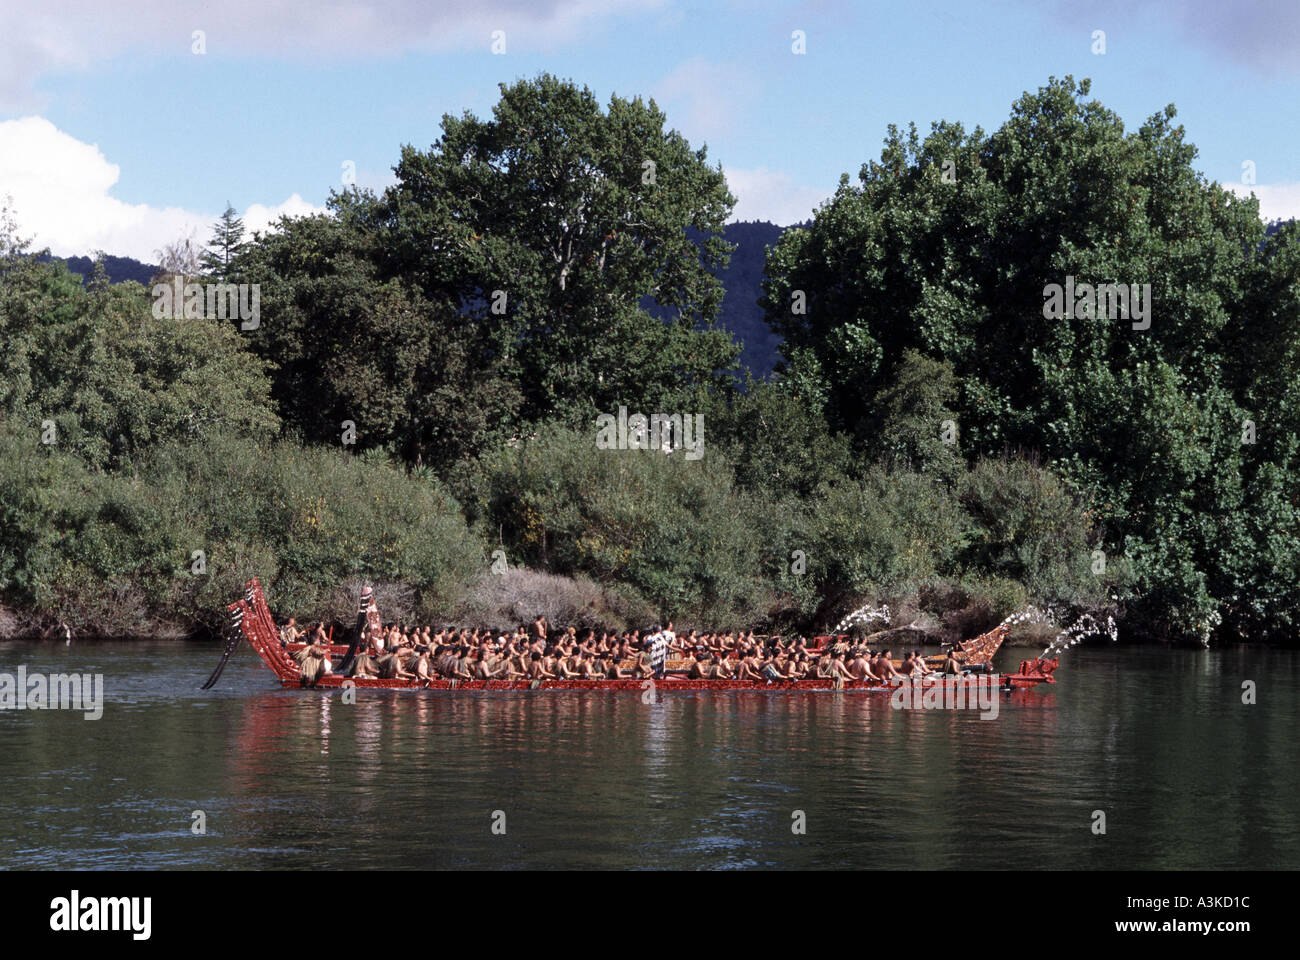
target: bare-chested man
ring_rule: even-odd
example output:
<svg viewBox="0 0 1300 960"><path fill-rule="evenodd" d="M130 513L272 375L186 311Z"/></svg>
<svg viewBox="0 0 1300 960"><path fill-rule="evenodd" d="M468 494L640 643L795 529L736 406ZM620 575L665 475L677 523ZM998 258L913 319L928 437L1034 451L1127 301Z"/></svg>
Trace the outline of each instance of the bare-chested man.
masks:
<svg viewBox="0 0 1300 960"><path fill-rule="evenodd" d="M847 670L853 679L864 681L876 681L880 678L874 673L866 656L866 651L860 647L853 651L852 659L847 663Z"/></svg>
<svg viewBox="0 0 1300 960"><path fill-rule="evenodd" d="M469 645L463 644L458 648L455 669L455 675L457 679L469 680L474 678L474 671L476 664L471 655L471 649Z"/></svg>
<svg viewBox="0 0 1300 960"><path fill-rule="evenodd" d="M534 650L530 655L530 660L527 675L531 680L555 679L555 675L544 668L542 655L538 652Z"/></svg>
<svg viewBox="0 0 1300 960"><path fill-rule="evenodd" d="M778 681L786 678L784 670L785 659L779 648L773 647L767 650L759 662L758 671L762 678L769 681Z"/></svg>
<svg viewBox="0 0 1300 960"><path fill-rule="evenodd" d="M785 657L783 673L786 678L792 680L801 680L806 672L806 654L799 654L797 650L793 650Z"/></svg>
<svg viewBox="0 0 1300 960"><path fill-rule="evenodd" d="M711 674L713 671L714 665L711 654L705 653L701 656L696 658L693 662L688 672L688 679L696 680L705 679L712 679Z"/></svg>
<svg viewBox="0 0 1300 960"><path fill-rule="evenodd" d="M363 648L358 650L349 669L348 676L355 678L371 678L379 676L379 669L375 657L371 655L368 648Z"/></svg>
<svg viewBox="0 0 1300 960"><path fill-rule="evenodd" d="M872 663L873 671L880 680L888 683L892 682L897 678L901 680L903 676L894 665L891 658L892 651L884 650L876 660Z"/></svg>
<svg viewBox="0 0 1300 960"><path fill-rule="evenodd" d="M757 659L752 652L747 652L740 660L735 675L736 679L748 681L757 681L762 679Z"/></svg>
<svg viewBox="0 0 1300 960"><path fill-rule="evenodd" d="M593 651L584 651L580 657L578 667L578 674L583 679L593 680L600 678L600 669Z"/></svg>
<svg viewBox="0 0 1300 960"><path fill-rule="evenodd" d="M421 651L413 656L410 660L407 665L409 669L417 679L426 680L432 680L434 675L431 666L431 659L427 651Z"/></svg>
<svg viewBox="0 0 1300 960"><path fill-rule="evenodd" d="M581 677L581 673L577 667L580 662L580 658L575 662L574 658L569 657L563 650L557 650L552 669L558 679L573 679Z"/></svg>
<svg viewBox="0 0 1300 960"><path fill-rule="evenodd" d="M846 666L846 658L847 654L844 652L834 652L831 656L830 669L829 676L834 679L841 680L854 680L855 678Z"/></svg>
<svg viewBox="0 0 1300 960"><path fill-rule="evenodd" d="M901 672L915 679L919 679L933 672L925 663L924 659L921 655L919 650L914 650L909 653L907 658L902 665Z"/></svg>
<svg viewBox="0 0 1300 960"><path fill-rule="evenodd" d="M642 679L648 678L656 674L656 670L651 642L648 637L641 651L637 654L633 670L636 677Z"/></svg>
<svg viewBox="0 0 1300 960"><path fill-rule="evenodd" d="M490 651L486 651L480 655L475 667L474 674L476 679L489 680L503 676L508 672L509 664L502 658L498 657Z"/></svg>
<svg viewBox="0 0 1300 960"><path fill-rule="evenodd" d="M809 672L809 676L821 679L826 679L834 676L834 670L832 665L833 655L831 652L827 651L819 655L813 664Z"/></svg>
<svg viewBox="0 0 1300 960"><path fill-rule="evenodd" d="M406 670L397 650L393 650L378 658L379 676L386 679L404 679L413 678L413 674Z"/></svg>

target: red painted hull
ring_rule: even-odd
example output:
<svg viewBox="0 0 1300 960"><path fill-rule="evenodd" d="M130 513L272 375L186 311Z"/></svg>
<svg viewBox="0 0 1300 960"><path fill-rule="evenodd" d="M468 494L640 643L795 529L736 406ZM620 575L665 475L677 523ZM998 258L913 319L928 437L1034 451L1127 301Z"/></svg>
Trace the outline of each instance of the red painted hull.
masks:
<svg viewBox="0 0 1300 960"><path fill-rule="evenodd" d="M314 688L339 688L352 683L357 689L395 689L461 691L584 690L643 691L650 688L646 679L548 680L502 680L451 681L440 677L430 680L408 679L349 678L327 673L314 684ZM258 581L255 577L246 584L246 598L228 607L243 635L284 687L305 688L298 665L283 648ZM670 675L653 681L656 692L679 691L701 691L828 692L837 690L889 692L899 686L873 681L846 681L840 684L824 677L792 681L693 680ZM1053 675L1059 661L1022 660L1017 673L1006 675L975 673L964 675L961 682L968 687L998 687L1009 690L1022 689L1056 681ZM347 646L331 645L331 654L337 659L345 655Z"/></svg>
<svg viewBox="0 0 1300 960"><path fill-rule="evenodd" d="M597 690L642 691L650 688L646 679L542 680L535 689L529 680L481 680L456 682L441 678L427 681L403 679L351 678L328 674L315 683L315 688L338 688L350 683L361 689L405 689L463 691L556 690ZM833 681L819 678L794 681L756 682L737 680L693 680L668 676L654 680L655 691L781 691L830 692L836 690L890 692L899 686L875 682L847 681L838 689ZM994 686L1003 688L1020 689L1055 682L1054 678L1040 675L1005 675L967 674L962 677L962 683L969 688ZM287 687L302 687L299 677L281 677L281 684Z"/></svg>

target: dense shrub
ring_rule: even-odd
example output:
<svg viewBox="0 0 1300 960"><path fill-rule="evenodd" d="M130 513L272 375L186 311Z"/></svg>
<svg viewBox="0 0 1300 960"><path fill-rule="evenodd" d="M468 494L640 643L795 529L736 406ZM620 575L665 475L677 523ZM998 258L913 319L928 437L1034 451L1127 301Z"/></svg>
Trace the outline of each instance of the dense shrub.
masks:
<svg viewBox="0 0 1300 960"><path fill-rule="evenodd" d="M511 564L522 564L565 575L583 574L599 582L624 582L658 608L663 616L687 617L705 612L748 617L769 604L771 588L762 575L774 547L761 538L752 517L763 509L761 501L734 488L730 464L706 445L702 459L687 461L681 452L669 456L657 451L597 449L595 427L588 431L546 427L536 437L500 451L487 463L485 522L489 537L499 538Z"/></svg>
<svg viewBox="0 0 1300 960"><path fill-rule="evenodd" d="M933 577L956 574L956 559L966 537L967 520L956 498L940 482L924 474L875 467L865 471L862 477L836 485L810 508L810 562L824 593L884 594L914 585Z"/></svg>
<svg viewBox="0 0 1300 960"><path fill-rule="evenodd" d="M963 565L970 570L1020 584L1029 594L1046 601L1105 602L1108 590L1118 589L1125 581L1127 568L1123 561L1107 562L1103 571L1100 556L1094 559L1095 534L1088 516L1073 493L1056 476L1023 459L982 460L961 477L959 499L971 521L962 555Z"/></svg>
<svg viewBox="0 0 1300 960"><path fill-rule="evenodd" d="M0 551L0 588L6 596L78 623L82 629L113 635L171 632L219 623L222 607L238 596L247 577L261 576L280 613L308 616L338 607L337 586L348 578L407 585L422 613L447 608L457 601L462 584L485 563L483 553L466 527L457 505L434 481L414 479L392 466L368 464L339 451L278 444L262 447L244 438L216 437L206 443L168 445L151 452L132 474L96 474L69 453L44 448L11 433L0 434L0 516L6 521ZM196 575L195 551L202 551L203 573Z"/></svg>

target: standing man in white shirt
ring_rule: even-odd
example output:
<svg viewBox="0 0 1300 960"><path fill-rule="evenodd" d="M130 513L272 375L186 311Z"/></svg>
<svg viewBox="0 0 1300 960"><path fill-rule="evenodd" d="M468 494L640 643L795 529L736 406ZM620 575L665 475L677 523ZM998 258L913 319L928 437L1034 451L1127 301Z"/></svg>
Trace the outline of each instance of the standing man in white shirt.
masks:
<svg viewBox="0 0 1300 960"><path fill-rule="evenodd" d="M664 632L659 626L655 625L652 634L646 641L650 651L651 665L655 676L660 678L664 676L668 647L668 640Z"/></svg>

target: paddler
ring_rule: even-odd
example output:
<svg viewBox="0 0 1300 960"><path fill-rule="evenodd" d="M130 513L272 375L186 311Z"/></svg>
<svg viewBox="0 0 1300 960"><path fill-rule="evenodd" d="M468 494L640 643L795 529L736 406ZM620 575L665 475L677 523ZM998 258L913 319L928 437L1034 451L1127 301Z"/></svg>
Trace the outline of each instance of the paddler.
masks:
<svg viewBox="0 0 1300 960"><path fill-rule="evenodd" d="M304 648L303 656L300 662L300 681L303 685L314 686L325 675L331 671L332 666L328 658L328 652L323 640L318 640L313 636L312 642Z"/></svg>
<svg viewBox="0 0 1300 960"><path fill-rule="evenodd" d="M740 661L735 677L737 680L752 681L759 681L763 678L759 671L759 666L757 660L752 651L747 650L745 654Z"/></svg>
<svg viewBox="0 0 1300 960"><path fill-rule="evenodd" d="M555 679L555 675L546 670L543 661L542 654L534 650L530 655L530 660L527 675L529 679L534 681L548 679Z"/></svg>
<svg viewBox="0 0 1300 960"><path fill-rule="evenodd" d="M878 681L879 677L872 671L870 663L866 655L868 651L861 647L857 647L853 651L852 659L847 663L847 669L853 679L863 681Z"/></svg>
<svg viewBox="0 0 1300 960"><path fill-rule="evenodd" d="M419 652L414 655L409 662L408 667L417 679L426 680L430 680L434 677L431 667L429 654L427 649Z"/></svg>
<svg viewBox="0 0 1300 960"><path fill-rule="evenodd" d="M890 683L896 678L900 680L904 677L893 664L891 650L885 649L872 665L873 671L882 682Z"/></svg>

